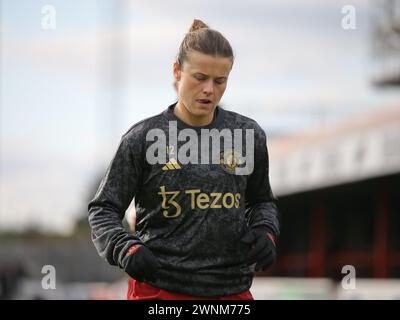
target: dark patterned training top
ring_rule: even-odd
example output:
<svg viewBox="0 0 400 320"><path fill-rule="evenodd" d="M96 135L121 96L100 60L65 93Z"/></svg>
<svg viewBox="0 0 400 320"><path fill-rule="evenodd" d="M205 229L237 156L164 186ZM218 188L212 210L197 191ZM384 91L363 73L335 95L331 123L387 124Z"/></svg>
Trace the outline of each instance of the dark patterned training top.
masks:
<svg viewBox="0 0 400 320"><path fill-rule="evenodd" d="M172 114L176 101L160 114L146 119L132 126L122 137L120 143L95 196L90 202L88 208L93 242L99 254L111 264L121 266L122 258L133 244L144 243L159 260L162 266L155 281L148 281L150 285L177 293L202 297L220 296L237 294L249 289L252 283L254 272L244 259L249 248L239 241L249 226L263 225L278 236L279 232L278 212L268 179L268 154L265 134L256 121L217 106L211 124L201 127L191 127ZM246 132L254 131L254 169L249 174L236 174L234 170L243 165L237 157L237 150L224 147L223 138L219 146L213 140L207 145L201 135L212 131L230 133L234 137L234 130L242 133L242 141L246 141ZM134 197L136 206L136 231L131 233L122 227L122 218ZM205 164L201 157L215 151L218 147L220 162L214 163L211 158ZM165 163L149 162L149 155L159 156L166 153ZM179 138L174 142L170 131L174 124ZM184 162L184 156L197 154L198 156ZM155 143L165 148L154 152ZM244 144L241 155L251 148ZM160 138L164 133L165 139Z"/></svg>

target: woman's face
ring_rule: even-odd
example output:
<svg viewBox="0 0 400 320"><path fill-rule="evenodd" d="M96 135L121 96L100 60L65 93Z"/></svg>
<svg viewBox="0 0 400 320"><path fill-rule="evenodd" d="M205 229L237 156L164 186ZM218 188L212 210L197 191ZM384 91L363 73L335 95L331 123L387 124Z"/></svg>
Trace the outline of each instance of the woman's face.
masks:
<svg viewBox="0 0 400 320"><path fill-rule="evenodd" d="M178 91L179 101L191 117L198 118L205 118L212 117L214 111L226 89L229 74L232 67L232 59L224 57L215 57L201 53L197 51L190 51L188 58L183 64L183 68L180 68L178 64L174 63L173 69Z"/></svg>

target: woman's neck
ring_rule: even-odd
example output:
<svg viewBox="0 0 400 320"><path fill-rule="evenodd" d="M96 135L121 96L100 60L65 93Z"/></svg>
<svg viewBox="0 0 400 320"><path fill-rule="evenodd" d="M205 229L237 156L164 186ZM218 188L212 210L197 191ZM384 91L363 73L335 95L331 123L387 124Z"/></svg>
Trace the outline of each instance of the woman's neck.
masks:
<svg viewBox="0 0 400 320"><path fill-rule="evenodd" d="M196 116L189 112L183 104L179 101L178 102L173 109L173 112L175 116L176 116L182 121L191 126L205 126L209 124L213 121L214 112L208 115L202 116Z"/></svg>

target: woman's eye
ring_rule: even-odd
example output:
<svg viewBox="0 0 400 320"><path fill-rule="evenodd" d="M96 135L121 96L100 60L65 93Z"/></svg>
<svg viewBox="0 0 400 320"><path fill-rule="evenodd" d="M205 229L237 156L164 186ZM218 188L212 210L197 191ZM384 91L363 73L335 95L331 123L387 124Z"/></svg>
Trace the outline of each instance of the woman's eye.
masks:
<svg viewBox="0 0 400 320"><path fill-rule="evenodd" d="M217 84L222 84L227 80L223 79L219 79L215 81Z"/></svg>
<svg viewBox="0 0 400 320"><path fill-rule="evenodd" d="M199 75L195 75L194 77L198 80L204 80L207 78L205 76Z"/></svg>

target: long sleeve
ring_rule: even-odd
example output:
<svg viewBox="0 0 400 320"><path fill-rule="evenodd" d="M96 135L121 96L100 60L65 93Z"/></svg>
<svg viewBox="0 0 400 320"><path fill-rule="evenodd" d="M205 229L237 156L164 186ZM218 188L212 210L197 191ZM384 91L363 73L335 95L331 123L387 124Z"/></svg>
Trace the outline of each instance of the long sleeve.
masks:
<svg viewBox="0 0 400 320"><path fill-rule="evenodd" d="M126 210L130 204L137 191L140 184L142 170L141 165L141 156L140 143L134 140L140 141L140 139L134 139L130 136L124 135L121 140L117 150L103 178L94 198L90 202L88 206L88 218L91 229L92 240L100 256L105 259L112 265L117 265L122 267L122 260L129 248L133 245L141 242L139 238L133 233L128 232L123 228L122 221Z"/></svg>
<svg viewBox="0 0 400 320"><path fill-rule="evenodd" d="M246 216L248 224L253 227L263 225L270 229L277 237L279 233L278 209L276 205L276 200L273 195L269 181L269 163L267 146L266 141L266 136L263 130L260 128L256 130L255 141L255 163L254 170L250 176L247 184L246 195Z"/></svg>

